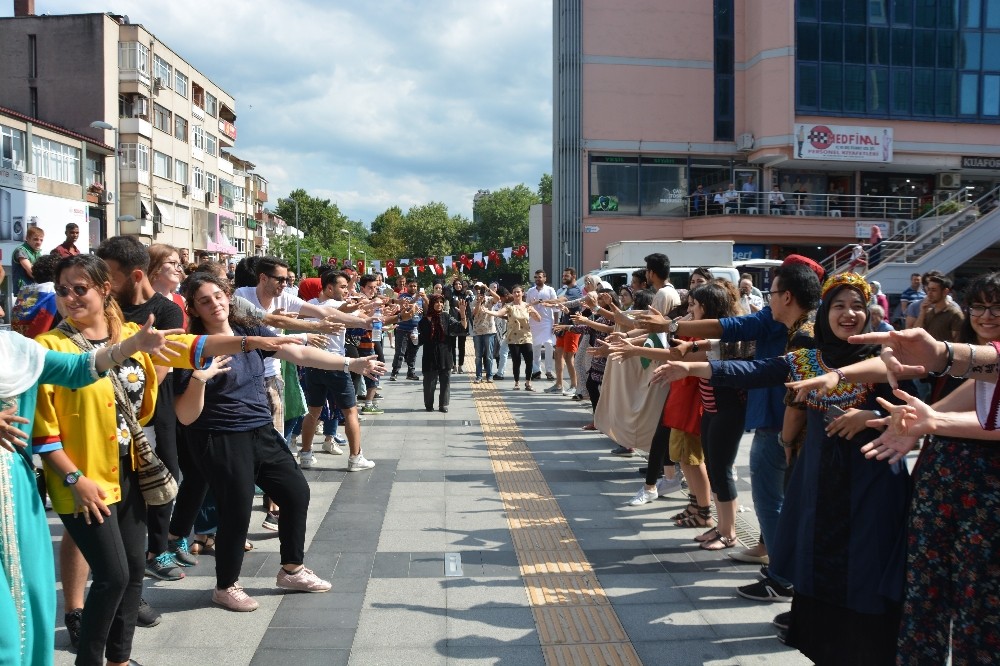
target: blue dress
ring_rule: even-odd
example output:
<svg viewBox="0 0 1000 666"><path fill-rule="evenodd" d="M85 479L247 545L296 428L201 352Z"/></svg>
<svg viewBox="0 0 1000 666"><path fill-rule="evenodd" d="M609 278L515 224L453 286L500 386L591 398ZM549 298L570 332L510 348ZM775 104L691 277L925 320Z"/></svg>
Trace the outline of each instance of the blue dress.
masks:
<svg viewBox="0 0 1000 666"><path fill-rule="evenodd" d="M9 483L0 484L0 512L4 529L0 533L0 663L25 665L53 664L56 593L52 545L44 509L38 491L29 451L21 449L15 454L0 448L0 473ZM29 420L29 424L16 424L28 437L29 442L35 410L38 384L55 384L72 388L81 388L101 378L94 369L92 354L73 354L51 351L45 352L43 372L34 385L19 396L0 396L4 409L16 403L17 414Z"/></svg>

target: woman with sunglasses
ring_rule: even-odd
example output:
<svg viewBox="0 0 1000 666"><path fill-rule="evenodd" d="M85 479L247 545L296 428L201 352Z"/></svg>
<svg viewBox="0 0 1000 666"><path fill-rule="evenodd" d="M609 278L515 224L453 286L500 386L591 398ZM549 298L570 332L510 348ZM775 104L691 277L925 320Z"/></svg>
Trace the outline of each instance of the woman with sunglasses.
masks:
<svg viewBox="0 0 1000 666"><path fill-rule="evenodd" d="M171 341L183 352L174 359L155 360L145 353L126 355L131 349L124 346L140 330L137 325L123 322L122 312L112 296L108 266L95 255L79 255L62 260L56 268L55 287L59 307L66 319L55 329L35 339L48 349L74 353L86 352L104 346L120 365L116 372L84 389L74 390L48 384L39 388L33 436L33 451L42 455L48 492L55 510L92 569L93 581L83 609L76 664L125 664L129 659L145 570L146 506L138 485L132 433L151 418L157 396L154 363L184 368L207 366L210 354L275 343L264 339L207 338L203 336L170 335Z"/></svg>
<svg viewBox="0 0 1000 666"><path fill-rule="evenodd" d="M6 637L17 635L19 639L0 641L0 664L53 664L53 628L55 624L55 583L52 545L43 506L39 495L28 441L32 428L39 385L58 385L71 390L80 389L99 380L122 359L141 352L153 354L161 351L166 341L164 332L154 330L150 321L145 326L121 344L112 361L112 348L105 347L86 354L66 353L48 350L31 340L10 331L0 331L0 355L5 361L0 367L0 513L12 531L0 530L0 586L8 592L0 595L0 622Z"/></svg>
<svg viewBox="0 0 1000 666"><path fill-rule="evenodd" d="M327 592L331 585L304 566L305 532L310 490L281 433L275 430L264 382L265 359L273 358L308 367L377 376L384 372L384 365L374 356L350 358L307 346L289 345L276 349L220 357L216 369L175 372L177 417L187 431L187 443L216 499L218 522L216 537L216 582L212 595L213 602L236 612L255 611L259 604L245 592L238 580L242 563L256 484L283 509L278 527L281 565L275 582L280 589L307 592ZM248 322L230 310L230 288L228 282L208 273L195 273L184 283L191 333L228 336L237 341L247 336L275 336L268 328Z"/></svg>
<svg viewBox="0 0 1000 666"><path fill-rule="evenodd" d="M183 297L178 293L179 286L185 275L179 256L178 250L172 246L156 242L148 247L149 263L147 273L149 281L154 290L174 302L182 311L184 318L184 327L188 325Z"/></svg>

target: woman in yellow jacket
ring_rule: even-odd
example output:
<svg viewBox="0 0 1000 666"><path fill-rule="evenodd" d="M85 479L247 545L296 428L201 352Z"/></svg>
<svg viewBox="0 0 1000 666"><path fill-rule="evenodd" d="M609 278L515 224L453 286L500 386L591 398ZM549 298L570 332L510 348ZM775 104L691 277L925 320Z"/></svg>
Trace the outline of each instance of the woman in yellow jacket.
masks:
<svg viewBox="0 0 1000 666"><path fill-rule="evenodd" d="M146 508L138 483L129 420L145 423L153 413L157 389L153 359L147 353L126 354L121 343L140 330L135 324L126 324L113 298L106 264L96 256L80 255L60 261L55 278L57 303L66 320L60 327L35 339L45 348L74 353L105 346L116 363L115 378L106 377L85 388L75 390L47 384L39 386L33 434L33 451L43 458L47 488L54 508L92 569L93 583L85 603L76 663L82 665L125 664L129 661L145 566ZM160 357L157 363L183 368L206 368L210 353L235 353L260 341L222 336L212 339L205 336L171 335L172 348L183 352L174 358ZM117 400L113 380L122 384L124 401Z"/></svg>

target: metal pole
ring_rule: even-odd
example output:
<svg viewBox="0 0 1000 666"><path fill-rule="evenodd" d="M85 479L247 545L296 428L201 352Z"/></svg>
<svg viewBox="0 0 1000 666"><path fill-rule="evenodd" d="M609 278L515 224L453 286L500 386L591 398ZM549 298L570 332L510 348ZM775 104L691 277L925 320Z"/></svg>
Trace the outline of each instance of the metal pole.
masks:
<svg viewBox="0 0 1000 666"><path fill-rule="evenodd" d="M347 230L348 240L348 260L350 264L351 262L352 255L351 252L351 233L349 229Z"/></svg>
<svg viewBox="0 0 1000 666"><path fill-rule="evenodd" d="M120 226L119 218L121 217L120 204L120 138L118 126L114 126L115 142L115 164L116 190L114 194L115 198L115 218L113 227L115 236L120 235Z"/></svg>
<svg viewBox="0 0 1000 666"><path fill-rule="evenodd" d="M302 276L300 258L300 241L301 231L299 225L299 205L297 200L292 200L295 206L295 216L296 238L296 265L297 269L296 274L301 281Z"/></svg>

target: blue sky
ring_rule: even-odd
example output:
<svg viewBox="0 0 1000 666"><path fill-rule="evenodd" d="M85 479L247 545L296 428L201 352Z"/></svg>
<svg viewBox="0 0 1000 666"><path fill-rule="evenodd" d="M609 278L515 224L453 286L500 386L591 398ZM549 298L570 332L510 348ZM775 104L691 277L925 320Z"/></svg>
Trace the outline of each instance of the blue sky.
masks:
<svg viewBox="0 0 1000 666"><path fill-rule="evenodd" d="M111 12L128 15L236 98L238 138L234 153L257 164L257 170L270 182L271 201L297 187L335 202L348 217L368 223L392 204L404 208L442 200L452 212L471 217L472 197L479 188L494 189L524 183L534 190L542 173L551 173L552 77L552 3L536 0L332 0L241 1L227 0L116 1L108 4L70 0L36 0L36 14ZM12 0L0 0L0 16L12 16Z"/></svg>

